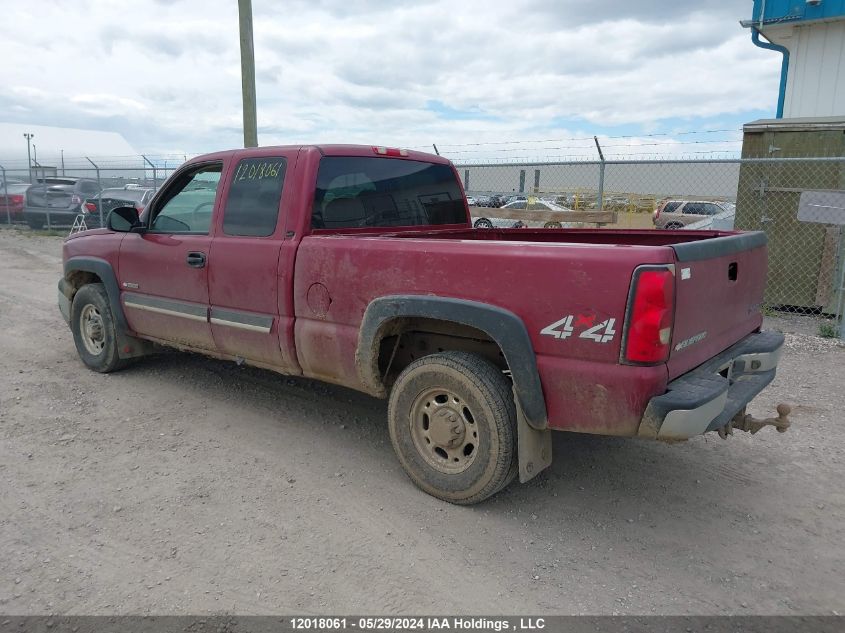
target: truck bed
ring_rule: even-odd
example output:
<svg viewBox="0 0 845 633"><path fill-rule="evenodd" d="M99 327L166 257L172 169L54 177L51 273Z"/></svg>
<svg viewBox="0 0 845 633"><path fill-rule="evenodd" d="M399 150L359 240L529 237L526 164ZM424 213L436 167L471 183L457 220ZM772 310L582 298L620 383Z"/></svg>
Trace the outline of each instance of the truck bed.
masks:
<svg viewBox="0 0 845 633"><path fill-rule="evenodd" d="M461 298L498 306L514 313L525 323L537 360L549 411L550 424L556 428L596 433L634 435L648 399L664 391L668 382L701 364L759 328L762 320L759 310L765 278L765 235L756 233L659 231L647 230L534 230L520 229L482 230L466 229L379 231L356 230L320 232L302 239L296 258L294 290L297 348L306 373L358 388L353 360L361 321L368 304L377 297L412 294ZM674 265L677 301L669 362L636 368L620 363L626 310L633 271L642 264ZM307 298L315 283L325 287L330 299L328 312L315 316ZM582 328L566 338L548 335L551 326L569 316ZM601 338L578 336L585 328L607 322ZM641 389L631 389L631 380L642 381ZM731 269L740 271L736 279L730 279Z"/></svg>

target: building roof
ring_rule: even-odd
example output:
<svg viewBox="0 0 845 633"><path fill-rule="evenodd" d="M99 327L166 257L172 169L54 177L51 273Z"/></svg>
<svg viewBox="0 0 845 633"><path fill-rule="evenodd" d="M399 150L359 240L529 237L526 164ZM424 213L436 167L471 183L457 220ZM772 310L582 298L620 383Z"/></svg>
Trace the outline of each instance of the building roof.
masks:
<svg viewBox="0 0 845 633"><path fill-rule="evenodd" d="M787 131L808 131L831 130L845 130L845 114L840 116L820 117L804 117L780 119L761 119L747 123L743 126L744 132L759 132L768 130Z"/></svg>
<svg viewBox="0 0 845 633"><path fill-rule="evenodd" d="M0 123L0 165L4 161L11 163L27 163L27 141L22 135L26 132L35 134L31 141L37 146L38 162L43 165L58 165L63 151L66 160L74 158L105 156L136 156L140 153L119 133L99 130L88 130L17 123Z"/></svg>

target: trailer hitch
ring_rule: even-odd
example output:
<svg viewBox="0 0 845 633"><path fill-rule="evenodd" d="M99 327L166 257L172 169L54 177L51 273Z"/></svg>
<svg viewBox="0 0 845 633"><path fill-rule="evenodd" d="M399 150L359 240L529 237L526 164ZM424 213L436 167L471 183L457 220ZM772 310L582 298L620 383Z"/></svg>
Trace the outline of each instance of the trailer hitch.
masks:
<svg viewBox="0 0 845 633"><path fill-rule="evenodd" d="M783 433L790 427L791 423L788 417L791 412L791 408L788 404L780 403L776 408L778 415L776 418L757 419L743 410L738 413L733 419L724 426L718 429L719 436L723 439L726 439L728 435L732 435L734 429L749 432L753 435L766 426L774 426L779 433Z"/></svg>

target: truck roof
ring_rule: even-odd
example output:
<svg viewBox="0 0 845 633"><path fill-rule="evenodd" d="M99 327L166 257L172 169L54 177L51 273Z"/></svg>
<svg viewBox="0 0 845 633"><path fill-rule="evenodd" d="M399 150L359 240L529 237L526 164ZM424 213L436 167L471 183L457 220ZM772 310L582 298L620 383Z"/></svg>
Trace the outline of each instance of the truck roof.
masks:
<svg viewBox="0 0 845 633"><path fill-rule="evenodd" d="M261 157L262 156L271 156L280 150L306 150L311 149L318 152L324 156L385 156L385 152L379 153L379 150L388 150L391 158L403 158L447 165L451 164L450 160L434 154L414 150L374 145L331 144L307 145L271 145L263 147L250 147L239 149L225 150L196 156L187 162L191 163L224 158L232 155ZM401 156L396 154L402 152Z"/></svg>
<svg viewBox="0 0 845 633"><path fill-rule="evenodd" d="M224 158L235 154L254 157L271 156L280 150L304 150L312 149L326 156L370 156L377 157L386 155L377 150L391 150L390 157L403 158L441 164L451 164L451 161L441 156L425 152L375 145L339 144L305 144L301 145L280 145L226 150L197 156L187 162L191 163ZM397 156L394 152L401 151L403 155Z"/></svg>

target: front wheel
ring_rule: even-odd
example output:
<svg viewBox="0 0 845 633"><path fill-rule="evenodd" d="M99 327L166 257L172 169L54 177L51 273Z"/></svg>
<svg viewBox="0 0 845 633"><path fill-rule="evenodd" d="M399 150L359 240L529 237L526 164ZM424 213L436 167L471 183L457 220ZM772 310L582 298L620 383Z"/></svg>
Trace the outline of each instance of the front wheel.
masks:
<svg viewBox="0 0 845 633"><path fill-rule="evenodd" d="M474 222L473 226L477 229L481 228L486 229L490 229L495 228L493 224L489 219L485 218L479 218Z"/></svg>
<svg viewBox="0 0 845 633"><path fill-rule="evenodd" d="M124 366L127 362L119 358L115 325L107 293L102 283L84 285L75 295L71 311L71 327L78 354L85 365L96 372L108 373Z"/></svg>
<svg viewBox="0 0 845 633"><path fill-rule="evenodd" d="M415 484L430 495L456 504L467 505L480 502L507 486L517 475L517 446L516 413L511 383L498 368L480 356L464 352L444 352L424 357L410 364L399 376L391 392L388 411L389 432L393 446L402 465Z"/></svg>

